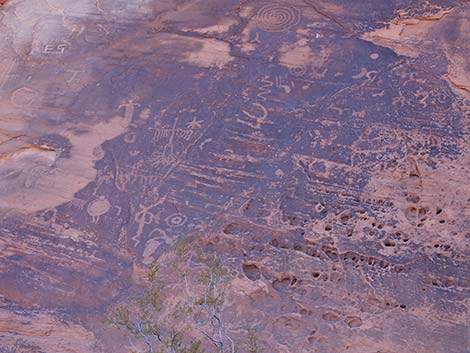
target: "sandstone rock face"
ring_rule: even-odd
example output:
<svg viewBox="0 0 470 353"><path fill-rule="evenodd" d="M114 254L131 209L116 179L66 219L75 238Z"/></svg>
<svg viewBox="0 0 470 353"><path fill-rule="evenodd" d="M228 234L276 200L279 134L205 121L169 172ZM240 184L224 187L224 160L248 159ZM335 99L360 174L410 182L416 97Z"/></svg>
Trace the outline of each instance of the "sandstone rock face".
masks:
<svg viewBox="0 0 470 353"><path fill-rule="evenodd" d="M238 1L234 0L8 0L0 9L0 352L127 353L127 339L102 323L108 308L136 291L148 264L173 256L176 240L198 233L233 273L225 311L241 352L248 352L241 333L244 321L251 321L263 352L464 353L469 349L468 308L470 295L469 238L470 221L469 150L470 92L469 63L470 3L458 0L345 1L341 0Z"/></svg>

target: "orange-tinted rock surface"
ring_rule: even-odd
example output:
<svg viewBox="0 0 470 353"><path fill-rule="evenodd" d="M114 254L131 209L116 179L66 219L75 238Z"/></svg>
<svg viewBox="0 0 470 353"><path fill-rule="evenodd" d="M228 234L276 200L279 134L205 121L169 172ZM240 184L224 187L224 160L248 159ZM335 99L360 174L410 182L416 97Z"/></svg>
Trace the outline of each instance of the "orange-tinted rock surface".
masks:
<svg viewBox="0 0 470 353"><path fill-rule="evenodd" d="M241 352L248 352L241 331L246 319L254 326L262 352L468 353L470 198L469 173L470 63L470 2L455 0L344 1L296 0L282 1L190 0L8 0L0 12L0 352L127 353L128 341L102 321L111 306L135 293L147 265L158 259L163 262L174 254L177 240L198 233L233 273L225 310ZM169 273L169 284L178 286Z"/></svg>

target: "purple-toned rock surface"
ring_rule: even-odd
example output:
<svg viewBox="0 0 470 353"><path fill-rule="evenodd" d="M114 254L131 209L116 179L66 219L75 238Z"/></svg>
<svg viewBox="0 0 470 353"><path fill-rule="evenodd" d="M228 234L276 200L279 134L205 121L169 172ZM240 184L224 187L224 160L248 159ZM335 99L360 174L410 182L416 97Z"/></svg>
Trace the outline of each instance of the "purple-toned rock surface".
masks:
<svg viewBox="0 0 470 353"><path fill-rule="evenodd" d="M8 0L0 9L0 353L124 353L131 348L123 335L103 322L109 308L137 293L147 267L156 260L163 264L174 256L177 241L193 235L201 236L207 249L216 253L231 274L225 309L227 328L241 353L250 353L242 327L247 320L255 330L261 352L284 353L466 353L469 348L468 308L470 301L469 231L470 227L469 138L470 104L470 2L461 0L372 0L292 0L279 2L239 0ZM184 297L176 273L169 268L163 271L175 298ZM219 352L209 344L206 352Z"/></svg>

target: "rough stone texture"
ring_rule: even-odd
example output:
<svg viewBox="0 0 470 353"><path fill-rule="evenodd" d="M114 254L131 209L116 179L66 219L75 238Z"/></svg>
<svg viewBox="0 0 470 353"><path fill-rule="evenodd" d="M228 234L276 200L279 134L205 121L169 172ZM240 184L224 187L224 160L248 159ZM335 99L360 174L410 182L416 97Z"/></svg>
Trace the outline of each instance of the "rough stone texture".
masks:
<svg viewBox="0 0 470 353"><path fill-rule="evenodd" d="M0 352L127 352L126 341L101 321L110 305L132 293L147 264L171 254L177 238L200 233L234 272L227 312L232 316L235 335L246 318L255 326L264 352L468 353L470 189L469 185L470 5L468 1L291 0L282 2L219 0L8 0L0 14Z"/></svg>

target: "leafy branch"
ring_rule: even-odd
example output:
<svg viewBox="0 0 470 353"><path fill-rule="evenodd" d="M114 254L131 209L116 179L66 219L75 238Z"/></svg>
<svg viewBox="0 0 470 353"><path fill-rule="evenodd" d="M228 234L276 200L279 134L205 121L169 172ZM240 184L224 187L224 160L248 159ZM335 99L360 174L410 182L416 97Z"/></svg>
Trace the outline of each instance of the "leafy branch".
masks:
<svg viewBox="0 0 470 353"><path fill-rule="evenodd" d="M224 314L225 298L230 282L230 275L219 259L213 254L204 251L202 247L184 242L180 242L176 248L177 260L173 263L171 268L173 273L180 273L183 281L183 297L174 302L177 297L169 294L164 282L158 263L152 263L146 275L146 284L140 294L125 303L121 303L113 308L107 316L107 322L112 326L124 332L128 338L132 353L203 353L203 343L213 347L216 353L234 353L238 352L235 342L230 331L232 323L228 322ZM247 353L260 353L255 330L247 322L246 326L247 338Z"/></svg>

